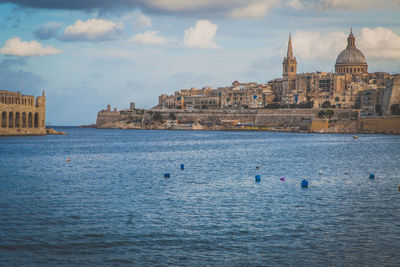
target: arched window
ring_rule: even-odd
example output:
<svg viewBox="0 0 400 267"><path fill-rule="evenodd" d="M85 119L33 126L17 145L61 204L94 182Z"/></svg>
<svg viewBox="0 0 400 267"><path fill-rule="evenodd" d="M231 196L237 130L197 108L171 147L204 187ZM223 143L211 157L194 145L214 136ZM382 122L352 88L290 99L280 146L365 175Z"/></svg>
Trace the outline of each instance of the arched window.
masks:
<svg viewBox="0 0 400 267"><path fill-rule="evenodd" d="M291 72L295 71L294 70L294 67L292 65L291 67Z"/></svg>
<svg viewBox="0 0 400 267"><path fill-rule="evenodd" d="M2 123L1 124L2 128L6 128L7 126L7 114L4 110L4 112L2 112L2 117L1 115L2 119Z"/></svg>
<svg viewBox="0 0 400 267"><path fill-rule="evenodd" d="M24 111L22 114L22 128L26 128L27 124L26 121L26 114Z"/></svg>
<svg viewBox="0 0 400 267"><path fill-rule="evenodd" d="M28 116L28 127L31 128L32 128L32 121L33 123L32 113L29 113Z"/></svg>
<svg viewBox="0 0 400 267"><path fill-rule="evenodd" d="M18 111L15 115L15 128L20 128L21 127L20 122L20 114Z"/></svg>
<svg viewBox="0 0 400 267"><path fill-rule="evenodd" d="M38 113L35 113L34 120L34 127L37 128L39 127L39 117Z"/></svg>
<svg viewBox="0 0 400 267"><path fill-rule="evenodd" d="M14 119L13 112L10 112L9 115L9 123L8 127L11 128L15 127L14 126Z"/></svg>

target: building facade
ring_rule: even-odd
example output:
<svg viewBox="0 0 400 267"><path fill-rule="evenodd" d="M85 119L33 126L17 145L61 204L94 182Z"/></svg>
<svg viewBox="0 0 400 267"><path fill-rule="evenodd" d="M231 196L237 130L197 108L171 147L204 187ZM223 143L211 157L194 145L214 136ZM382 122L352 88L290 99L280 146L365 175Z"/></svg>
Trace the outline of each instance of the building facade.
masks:
<svg viewBox="0 0 400 267"><path fill-rule="evenodd" d="M42 96L35 97L30 95L23 95L18 92L0 91L0 135L46 135L45 120L46 98L43 91Z"/></svg>

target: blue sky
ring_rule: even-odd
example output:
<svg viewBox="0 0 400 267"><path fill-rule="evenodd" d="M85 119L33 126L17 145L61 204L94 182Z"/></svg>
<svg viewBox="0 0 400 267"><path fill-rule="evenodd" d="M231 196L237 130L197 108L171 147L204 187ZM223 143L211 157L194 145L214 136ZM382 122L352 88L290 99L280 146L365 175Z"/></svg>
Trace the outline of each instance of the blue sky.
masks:
<svg viewBox="0 0 400 267"><path fill-rule="evenodd" d="M298 61L298 72L333 71L337 54L346 47L346 38L351 26L356 36L356 43L366 56L370 72L381 71L400 74L400 0L326 0L316 1L294 0L127 0L94 0L80 1L76 0L38 1L22 0L6 1L0 0L0 90L20 91L25 94L40 95L44 89L47 97L47 123L54 125L77 125L94 123L97 112L108 104L120 109L129 107L129 102L134 101L137 107L148 108L155 106L161 93L172 93L183 88L210 86L229 86L234 80L263 83L281 76L282 60L285 53L289 32L293 34L293 49Z"/></svg>

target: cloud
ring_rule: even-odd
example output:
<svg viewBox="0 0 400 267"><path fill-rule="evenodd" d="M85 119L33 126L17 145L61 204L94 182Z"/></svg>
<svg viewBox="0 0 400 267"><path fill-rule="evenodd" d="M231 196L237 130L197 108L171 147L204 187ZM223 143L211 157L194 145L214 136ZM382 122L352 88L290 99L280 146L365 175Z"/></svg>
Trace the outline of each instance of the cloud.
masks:
<svg viewBox="0 0 400 267"><path fill-rule="evenodd" d="M118 35L123 28L123 24L110 21L102 19L91 19L84 21L78 19L73 25L69 26L65 29L64 33L61 39L65 41L103 41L116 39Z"/></svg>
<svg viewBox="0 0 400 267"><path fill-rule="evenodd" d="M400 1L398 0L350 0L352 1L346 0L321 0L317 5L318 8L323 10L328 9L352 10L357 10L375 8L399 8L400 6Z"/></svg>
<svg viewBox="0 0 400 267"><path fill-rule="evenodd" d="M345 49L347 43L346 39L348 35L342 32L334 32L326 33L322 34L318 32L306 31L296 31L293 36L293 48L294 56L303 59L315 59L331 61L335 60L338 54L341 50ZM285 56L287 49L287 40L281 50L281 54Z"/></svg>
<svg viewBox="0 0 400 267"><path fill-rule="evenodd" d="M62 51L50 46L44 46L35 40L30 42L26 41L22 41L20 37L13 37L6 41L5 46L0 49L0 54L6 55L25 56L41 56L57 54L62 52Z"/></svg>
<svg viewBox="0 0 400 267"><path fill-rule="evenodd" d="M360 36L356 40L357 46L365 53L367 57L373 58L399 60L400 58L400 36L389 29L381 27L378 27L373 29L367 28L362 28Z"/></svg>
<svg viewBox="0 0 400 267"><path fill-rule="evenodd" d="M49 22L42 26L38 29L34 31L34 36L39 39L42 40L46 40L57 36L57 32L61 25L60 23L56 22Z"/></svg>
<svg viewBox="0 0 400 267"><path fill-rule="evenodd" d="M0 90L20 91L24 94L36 94L41 93L41 90L45 82L41 77L33 73L20 70L13 70L13 69L25 66L25 61L22 57L17 59L6 59L0 62Z"/></svg>
<svg viewBox="0 0 400 267"><path fill-rule="evenodd" d="M25 0L0 0L0 3L12 3L24 7L32 8L51 9L80 10L89 11L98 10L102 12L113 12L118 11L127 12L137 9L143 10L148 13L153 13L172 14L180 16L186 16L191 15L204 17L206 15L220 16L224 17L243 18L248 17L253 18L257 18L264 15L270 7L283 0L196 0L190 0L186 1L180 0L95 0L80 1L74 0L43 0L39 1Z"/></svg>
<svg viewBox="0 0 400 267"><path fill-rule="evenodd" d="M300 10L305 8L307 4L303 2L300 0L286 0L285 3L285 5L295 10Z"/></svg>
<svg viewBox="0 0 400 267"><path fill-rule="evenodd" d="M230 16L233 18L259 18L265 15L269 9L273 7L278 1L276 0L272 0L268 1L266 0L264 1L254 1L244 6L235 8L230 12Z"/></svg>
<svg viewBox="0 0 400 267"><path fill-rule="evenodd" d="M134 24L139 25L137 26L147 27L151 27L152 25L151 18L143 14L140 14L138 18L135 20Z"/></svg>
<svg viewBox="0 0 400 267"><path fill-rule="evenodd" d="M169 42L173 42L174 40L166 38L167 37L160 36L158 31L147 31L143 33L139 33L132 37L132 38L128 40L133 43L150 44L165 44Z"/></svg>
<svg viewBox="0 0 400 267"><path fill-rule="evenodd" d="M220 47L214 42L214 38L216 34L217 28L218 30L218 25L214 24L207 20L198 20L195 25L195 26L185 30L183 43L185 47L200 48L206 48L217 49Z"/></svg>

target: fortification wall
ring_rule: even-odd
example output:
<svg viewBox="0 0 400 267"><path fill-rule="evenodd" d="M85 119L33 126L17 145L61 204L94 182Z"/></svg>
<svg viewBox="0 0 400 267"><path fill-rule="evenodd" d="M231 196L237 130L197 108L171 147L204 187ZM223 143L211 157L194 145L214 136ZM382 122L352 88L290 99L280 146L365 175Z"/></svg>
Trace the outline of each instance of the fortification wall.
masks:
<svg viewBox="0 0 400 267"><path fill-rule="evenodd" d="M357 121L357 129L364 132L379 133L385 133L400 134L400 116L395 116L397 117L390 117L368 118L362 118Z"/></svg>
<svg viewBox="0 0 400 267"><path fill-rule="evenodd" d="M32 96L23 95L18 92L0 91L0 136L17 135L46 135L45 122L45 103L46 99L44 95L36 97Z"/></svg>
<svg viewBox="0 0 400 267"><path fill-rule="evenodd" d="M96 127L100 127L106 123L115 122L121 119L121 117L120 113L116 111L111 111L103 110L99 112L98 111L96 122Z"/></svg>

